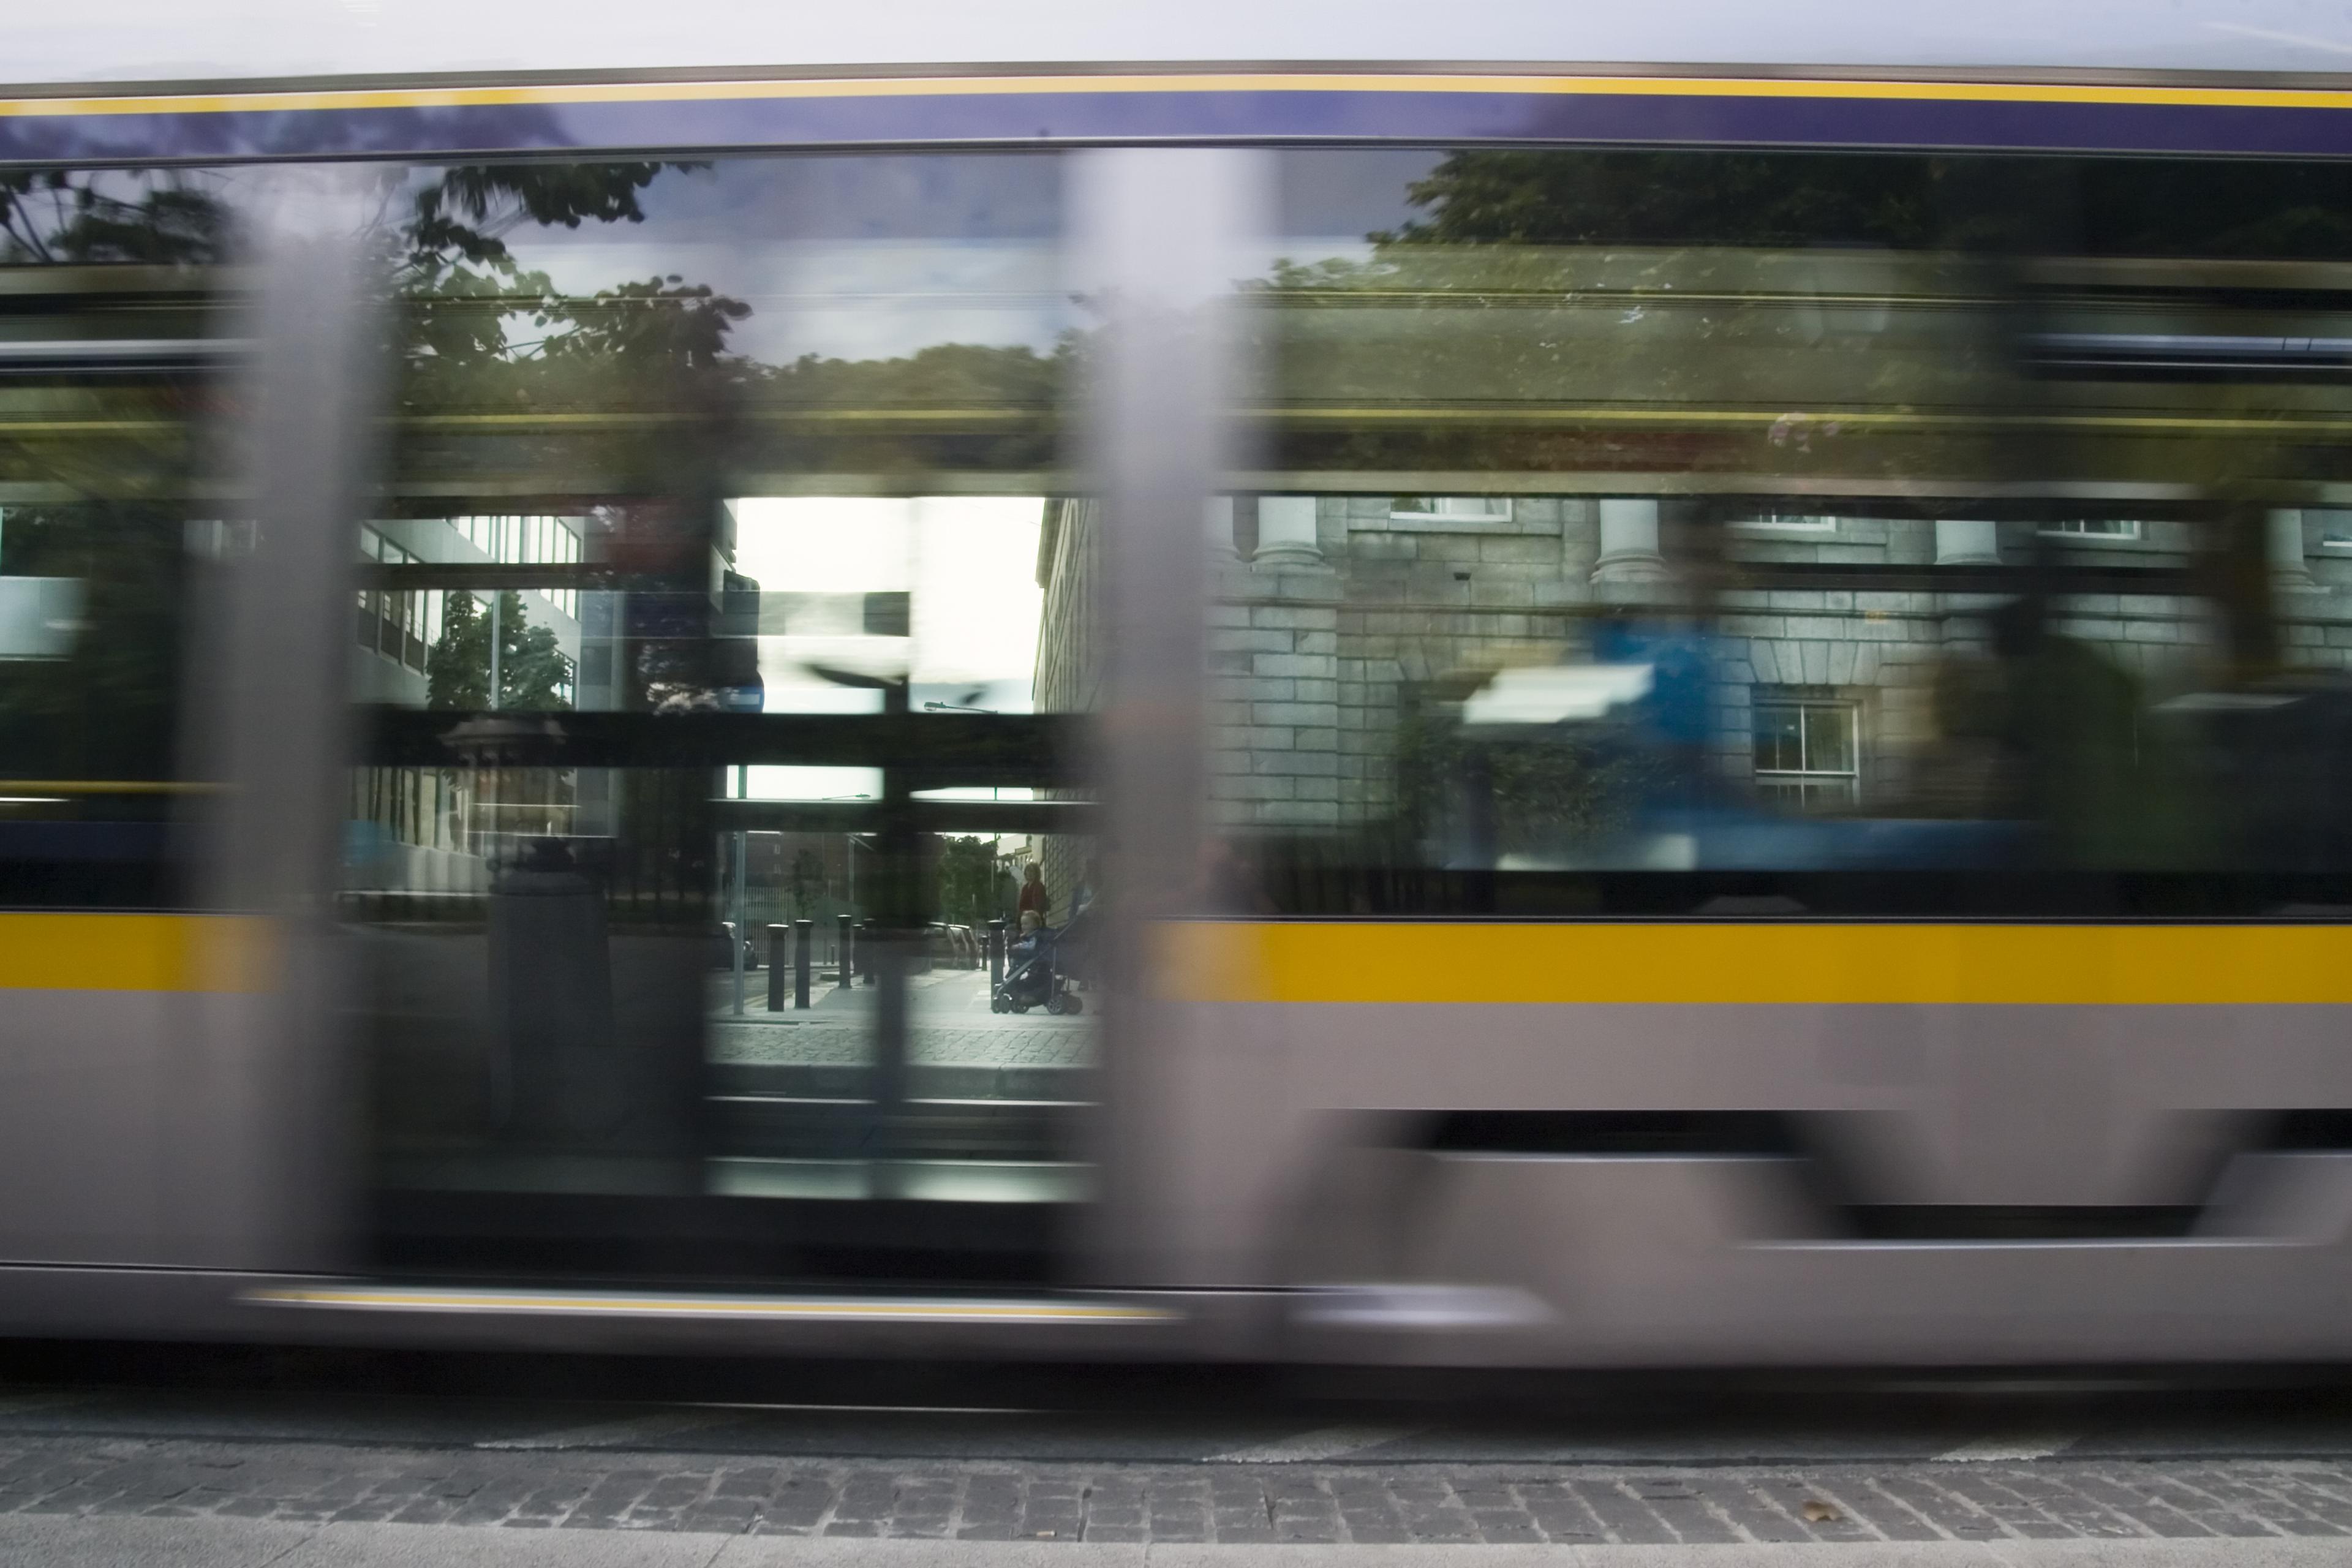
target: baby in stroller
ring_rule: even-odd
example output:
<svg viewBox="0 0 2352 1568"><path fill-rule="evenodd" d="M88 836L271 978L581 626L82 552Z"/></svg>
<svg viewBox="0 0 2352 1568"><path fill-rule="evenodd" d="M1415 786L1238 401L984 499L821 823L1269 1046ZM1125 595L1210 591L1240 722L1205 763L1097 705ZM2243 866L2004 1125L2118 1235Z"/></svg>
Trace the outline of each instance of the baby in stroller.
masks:
<svg viewBox="0 0 2352 1568"><path fill-rule="evenodd" d="M1022 1013L1041 1005L1052 1015L1075 1015L1083 1011L1083 1000L1070 990L1085 916L1076 916L1062 928L1047 927L1034 910L1021 916L1022 933L1008 948L1006 974L991 994L991 1011Z"/></svg>

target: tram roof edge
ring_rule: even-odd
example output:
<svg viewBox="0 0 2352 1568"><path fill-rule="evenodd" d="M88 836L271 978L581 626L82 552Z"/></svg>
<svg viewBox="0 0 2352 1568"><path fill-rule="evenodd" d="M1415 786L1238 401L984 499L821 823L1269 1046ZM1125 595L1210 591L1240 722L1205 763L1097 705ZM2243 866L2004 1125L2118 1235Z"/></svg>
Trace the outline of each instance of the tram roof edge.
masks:
<svg viewBox="0 0 2352 1568"><path fill-rule="evenodd" d="M2137 0L1985 0L1966 8L1888 5L1882 0L1825 0L1764 7L1747 0L1662 0L1638 8L1541 0L1466 0L1444 7L1365 7L1357 0L1202 0L1184 7L1079 5L1066 0L886 0L864 7L743 6L739 0L678 0L653 8L626 0L236 0L198 8L179 0L90 0L11 20L2 90L456 77L841 70L1099 66L1155 68L1207 62L1342 63L1443 62L1449 67L1620 68L1637 63L1704 72L2179 72L2323 77L2352 72L2352 20L2315 0L2201 0L2158 9Z"/></svg>

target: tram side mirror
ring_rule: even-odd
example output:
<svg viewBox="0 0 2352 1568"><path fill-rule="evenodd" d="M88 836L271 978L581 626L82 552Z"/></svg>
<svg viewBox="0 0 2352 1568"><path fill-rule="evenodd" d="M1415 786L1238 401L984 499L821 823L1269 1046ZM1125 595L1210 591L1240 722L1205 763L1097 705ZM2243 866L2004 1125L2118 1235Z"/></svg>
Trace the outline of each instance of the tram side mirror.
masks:
<svg viewBox="0 0 2352 1568"><path fill-rule="evenodd" d="M0 576L0 659L60 659L69 657L84 624L82 615L86 590L81 578Z"/></svg>

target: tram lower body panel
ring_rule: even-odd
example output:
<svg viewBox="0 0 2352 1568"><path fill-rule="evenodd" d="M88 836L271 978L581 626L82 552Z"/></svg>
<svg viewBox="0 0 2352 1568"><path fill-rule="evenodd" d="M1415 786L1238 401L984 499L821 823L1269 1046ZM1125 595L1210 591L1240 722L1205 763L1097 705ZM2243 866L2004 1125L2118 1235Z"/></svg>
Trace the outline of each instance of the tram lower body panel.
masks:
<svg viewBox="0 0 2352 1568"><path fill-rule="evenodd" d="M2352 1285L2352 1160L2336 1109L2352 1103L2352 1068L2335 1047L2339 1015L2323 1006L1531 1005L1527 1005L1196 1004L1185 1023L1198 1079L1165 1087L1205 1131L1198 1146L1179 1141L1160 1234L1207 1271L1262 1265L1286 1292L1283 1354L1315 1359L1667 1365L1696 1363L1932 1363L2336 1358L2352 1350L2339 1309Z"/></svg>
<svg viewBox="0 0 2352 1568"><path fill-rule="evenodd" d="M267 987L11 989L7 1093L0 1098L0 1331L636 1349L1255 1358L1466 1364L1987 1364L2335 1360L2352 1352L2340 1305L2352 1296L2352 1064L2340 1050L2341 1009L2317 1002L2168 1004L1611 1003L1160 999L1129 1008L1108 1076L1099 1205L1066 1231L1064 1260L1047 1282L953 1294L972 1308L942 1313L918 1289L795 1279L697 1289L692 1281L554 1279L501 1282L371 1278L364 1233L362 1074L329 1071L339 1001L305 969Z"/></svg>

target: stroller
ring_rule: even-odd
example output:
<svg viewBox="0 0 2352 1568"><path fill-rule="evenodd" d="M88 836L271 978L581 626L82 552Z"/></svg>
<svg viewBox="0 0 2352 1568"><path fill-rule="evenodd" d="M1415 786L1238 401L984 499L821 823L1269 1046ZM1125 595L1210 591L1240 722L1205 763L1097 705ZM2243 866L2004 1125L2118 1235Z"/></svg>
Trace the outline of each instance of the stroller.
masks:
<svg viewBox="0 0 2352 1568"><path fill-rule="evenodd" d="M1083 944L1084 916L1080 914L1060 928L1044 927L1012 945L1008 952L1009 970L990 994L992 1012L1026 1013L1032 1006L1043 1005L1050 1015L1075 1015L1083 1012L1083 1000L1071 990Z"/></svg>

